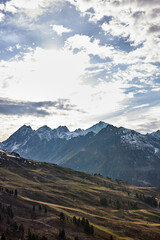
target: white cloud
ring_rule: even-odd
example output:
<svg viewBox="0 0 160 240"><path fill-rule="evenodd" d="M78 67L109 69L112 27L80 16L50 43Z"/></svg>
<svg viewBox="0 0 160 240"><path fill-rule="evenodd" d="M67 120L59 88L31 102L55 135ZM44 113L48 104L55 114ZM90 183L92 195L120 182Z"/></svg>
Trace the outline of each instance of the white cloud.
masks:
<svg viewBox="0 0 160 240"><path fill-rule="evenodd" d="M0 22L2 22L4 18L4 14L0 12Z"/></svg>
<svg viewBox="0 0 160 240"><path fill-rule="evenodd" d="M133 109L135 109L147 107L150 105L148 104L141 104L143 105L134 106Z"/></svg>
<svg viewBox="0 0 160 240"><path fill-rule="evenodd" d="M13 52L13 47L11 46L7 48L7 51L12 52Z"/></svg>
<svg viewBox="0 0 160 240"><path fill-rule="evenodd" d="M16 49L20 49L22 47L18 44L16 44Z"/></svg>
<svg viewBox="0 0 160 240"><path fill-rule="evenodd" d="M110 58L118 64L118 62L122 62L123 61L119 59L119 55L123 56L126 54L121 51L115 50L114 47L106 45L101 46L100 43L101 42L97 39L92 40L89 36L85 35L79 35L77 34L67 39L66 42L65 47L71 50L73 50L77 49L83 52L85 52L89 55L90 54L97 55L102 59Z"/></svg>
<svg viewBox="0 0 160 240"><path fill-rule="evenodd" d="M159 0L150 1L142 0L134 0L136 1L126 0L117 1L111 0L112 1L92 0L88 1L82 0L73 1L69 1L77 7L81 13L86 14L90 8L94 9L93 13L89 12L90 20L96 23L100 20L106 15L112 19L107 23L103 23L102 28L104 32L112 34L113 36L124 37L128 37L128 41L132 43L132 45L138 46L140 44L144 44L141 48L143 53L147 57L148 61L155 61L159 60L159 55L160 41L159 37L160 31L160 23L159 18L160 14L159 5Z"/></svg>
<svg viewBox="0 0 160 240"><path fill-rule="evenodd" d="M141 132L142 133L152 132L158 130L160 125L159 116L160 109L160 105L153 107L148 107L146 106L137 108L132 111L126 113L120 114L114 118L112 118L112 121L118 126L124 126L131 129L134 129Z"/></svg>
<svg viewBox="0 0 160 240"><path fill-rule="evenodd" d="M146 63L148 64L142 63L136 63L128 66L125 70L125 71L120 69L115 73L113 74L113 78L118 80L122 79L120 80L130 83L132 86L132 82L134 78L137 78L138 80L139 86L140 84L143 88L145 84L151 87L156 87L155 82L156 76L159 72L159 67L152 64Z"/></svg>
<svg viewBox="0 0 160 240"><path fill-rule="evenodd" d="M78 110L79 109L85 112L84 113L75 111L73 115L67 112L62 114L59 110L54 111L51 117L47 117L47 121L50 122L54 115L54 124L61 124L70 124L75 125L75 122L81 122L83 127L87 125L86 118L88 118L88 122L96 116L102 115L104 113L112 113L119 109L123 108L122 102L127 96L122 88L127 87L121 81L111 82L100 81L96 86L92 85L85 85L82 78L85 76L86 68L90 67L90 60L87 53L81 52L74 54L69 50L65 48L61 50L50 49L46 50L39 48L37 48L26 54L22 60L14 59L8 62L4 61L0 61L0 66L2 70L0 74L0 96L6 98L8 95L11 99L35 101L55 100L63 97L69 99L71 104L76 105ZM4 83L8 83L6 87L3 87Z"/></svg>
<svg viewBox="0 0 160 240"><path fill-rule="evenodd" d="M53 0L55 1L49 0L46 1L42 0L20 0L22 1L16 0L10 0L12 1L7 1L5 5L5 10L6 12L10 12L14 14L16 13L20 14L24 14L28 17L34 19L35 19L44 13L52 6L54 6L55 9L60 7L60 6L64 4L64 1L60 0Z"/></svg>
<svg viewBox="0 0 160 240"><path fill-rule="evenodd" d="M1 11L4 10L4 4L0 4L0 9Z"/></svg>
<svg viewBox="0 0 160 240"><path fill-rule="evenodd" d="M71 29L67 28L62 25L49 25L51 26L53 31L54 31L59 35L61 36L63 33L68 33L72 31Z"/></svg>
<svg viewBox="0 0 160 240"><path fill-rule="evenodd" d="M41 48L29 49L30 53L25 53L23 59L18 55L9 61L0 61L1 72L0 73L0 96L19 100L42 101L55 100L61 97L69 99L71 104L76 105L78 109L83 110L83 114L77 111L70 115L67 113L53 112L53 115L45 118L47 124L54 127L60 124L79 126L84 127L91 125L93 119L101 119L108 114L112 115L117 112L124 109L123 114L117 118L112 117L112 123L126 126L136 129L136 125L139 126L146 122L151 120L155 121L152 116L158 117L154 109L146 110L150 107L140 102L136 102L135 109L139 114L143 113L141 117L125 111L128 106L132 107L132 101L135 97L134 89L131 93L125 93L129 87L136 87L138 93L146 93L145 85L150 86L157 94L160 85L155 83L159 74L159 67L153 63L160 61L159 51L160 45L159 33L160 35L159 19L160 9L159 11L158 0L139 0L132 1L128 0L114 1L92 0L88 1L84 0L46 0L48 1L40 0L12 0L6 2L6 6L0 3L0 10L13 13L14 17L7 18L7 24L13 25L22 30L28 31L27 34L34 30L40 32L44 38L43 47L46 43L46 28L52 23L51 28L59 35L71 32L66 23L61 20L61 25L54 25L54 21L48 19L42 23L40 16L48 12L59 10L59 14L61 19L61 10L66 1L74 5L80 12L81 16L88 14L90 22L100 26L108 39L108 32L112 37L112 41L116 36L123 41L127 41L134 46L139 47L131 51L121 50L121 45L117 46L104 44L98 39L98 35L91 37L87 36L87 29L85 29L85 35L76 34L66 39L64 46L60 51L54 47L46 50ZM18 31L8 35L1 33L1 39L9 43L22 51L24 46L20 40ZM22 119L22 125L25 121L34 125L43 125L44 119L38 119L39 122L28 117ZM102 70L106 71L106 76L100 77L95 84L90 84L85 82L89 77L92 81ZM99 56L101 63L91 63L90 55ZM99 21L105 16L110 17L110 21L100 25ZM115 68L119 64L125 64L125 70ZM4 19L3 13L0 13L0 22ZM133 81L134 77L138 79L136 85ZM109 57L111 62L104 61ZM91 7L94 11L88 11ZM33 36L27 35L28 39ZM7 49L11 51L12 47Z"/></svg>

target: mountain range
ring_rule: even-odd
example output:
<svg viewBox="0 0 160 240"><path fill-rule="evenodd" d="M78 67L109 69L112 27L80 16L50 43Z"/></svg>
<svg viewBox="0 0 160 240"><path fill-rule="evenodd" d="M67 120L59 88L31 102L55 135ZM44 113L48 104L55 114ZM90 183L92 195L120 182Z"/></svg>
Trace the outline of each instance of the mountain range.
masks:
<svg viewBox="0 0 160 240"><path fill-rule="evenodd" d="M23 157L41 161L55 163L62 166L71 168L75 170L91 173L95 173L115 179L121 179L135 185L160 186L160 131L144 135L132 130L121 127L119 128L104 122L100 122L85 130L79 129L72 132L65 126L60 126L56 129L52 129L47 126L44 126L35 131L29 126L24 125L14 133L5 141L0 144L0 148L4 149L11 152L17 152Z"/></svg>

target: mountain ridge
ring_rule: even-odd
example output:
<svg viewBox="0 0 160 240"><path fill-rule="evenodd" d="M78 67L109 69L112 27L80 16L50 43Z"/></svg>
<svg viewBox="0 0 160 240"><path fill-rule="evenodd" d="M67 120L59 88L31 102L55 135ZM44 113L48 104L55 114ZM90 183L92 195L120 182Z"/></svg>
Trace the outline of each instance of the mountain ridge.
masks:
<svg viewBox="0 0 160 240"><path fill-rule="evenodd" d="M117 127L103 122L100 122L85 130L78 129L71 133L66 126L60 126L56 129L53 130L47 126L43 126L35 131L29 126L24 125L6 140L0 144L0 148L10 151L17 151L21 156L32 159L42 161L54 163L80 171L92 173L99 173L114 179L118 178L130 182L131 184L142 185L148 185L159 186L160 178L160 137L154 134L147 134L145 135L132 130L121 127Z"/></svg>

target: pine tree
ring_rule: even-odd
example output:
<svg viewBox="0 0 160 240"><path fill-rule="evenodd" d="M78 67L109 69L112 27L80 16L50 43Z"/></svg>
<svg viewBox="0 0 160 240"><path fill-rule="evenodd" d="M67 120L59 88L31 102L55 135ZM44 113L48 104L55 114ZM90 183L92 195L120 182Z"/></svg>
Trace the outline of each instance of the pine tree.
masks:
<svg viewBox="0 0 160 240"><path fill-rule="evenodd" d="M28 229L28 231L27 240L32 240L32 235L30 229Z"/></svg>
<svg viewBox="0 0 160 240"><path fill-rule="evenodd" d="M81 222L80 218L77 220L77 224L79 227Z"/></svg>
<svg viewBox="0 0 160 240"><path fill-rule="evenodd" d="M41 240L48 240L47 237L43 236L42 236Z"/></svg>
<svg viewBox="0 0 160 240"><path fill-rule="evenodd" d="M2 232L1 239L2 240L6 240L5 234L3 233Z"/></svg>
<svg viewBox="0 0 160 240"><path fill-rule="evenodd" d="M14 222L13 225L14 230L17 231L18 229L18 227L17 222Z"/></svg>
<svg viewBox="0 0 160 240"><path fill-rule="evenodd" d="M77 220L75 216L73 216L73 223L76 224L77 224Z"/></svg>
<svg viewBox="0 0 160 240"><path fill-rule="evenodd" d="M92 224L90 227L90 234L93 235L94 233L94 228Z"/></svg>
<svg viewBox="0 0 160 240"><path fill-rule="evenodd" d="M81 223L83 227L85 224L85 218L83 217Z"/></svg>
<svg viewBox="0 0 160 240"><path fill-rule="evenodd" d="M15 196L19 195L18 194L18 192L16 188L15 190Z"/></svg>
<svg viewBox="0 0 160 240"><path fill-rule="evenodd" d="M88 219L86 219L84 230L86 233L90 233L90 225Z"/></svg>
<svg viewBox="0 0 160 240"><path fill-rule="evenodd" d="M44 210L44 212L47 213L47 207L45 205Z"/></svg>
<svg viewBox="0 0 160 240"><path fill-rule="evenodd" d="M61 212L60 215L60 219L64 221L65 221L65 217L64 213Z"/></svg>
<svg viewBox="0 0 160 240"><path fill-rule="evenodd" d="M19 232L24 232L24 227L22 223L19 227Z"/></svg>
<svg viewBox="0 0 160 240"><path fill-rule="evenodd" d="M59 238L64 239L65 237L65 233L64 229L60 229L59 232Z"/></svg>

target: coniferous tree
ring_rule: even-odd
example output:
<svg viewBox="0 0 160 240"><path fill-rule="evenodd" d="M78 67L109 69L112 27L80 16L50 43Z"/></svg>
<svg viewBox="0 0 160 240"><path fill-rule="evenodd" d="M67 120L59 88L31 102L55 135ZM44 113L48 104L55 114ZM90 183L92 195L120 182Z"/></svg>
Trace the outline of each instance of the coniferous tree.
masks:
<svg viewBox="0 0 160 240"><path fill-rule="evenodd" d="M32 235L30 229L28 229L28 231L27 240L32 240Z"/></svg>
<svg viewBox="0 0 160 240"><path fill-rule="evenodd" d="M45 205L44 210L44 212L47 213L47 207Z"/></svg>
<svg viewBox="0 0 160 240"><path fill-rule="evenodd" d="M8 216L7 219L6 223L9 225L10 224L10 220Z"/></svg>
<svg viewBox="0 0 160 240"><path fill-rule="evenodd" d="M60 215L60 219L64 221L65 221L65 217L64 213L61 212Z"/></svg>
<svg viewBox="0 0 160 240"><path fill-rule="evenodd" d="M18 192L16 188L15 190L15 196L19 195L18 194Z"/></svg>
<svg viewBox="0 0 160 240"><path fill-rule="evenodd" d="M41 240L47 240L47 237L43 236L42 236Z"/></svg>
<svg viewBox="0 0 160 240"><path fill-rule="evenodd" d="M9 233L9 229L7 227L6 232L8 235Z"/></svg>
<svg viewBox="0 0 160 240"><path fill-rule="evenodd" d="M88 220L87 218L85 224L84 229L86 233L90 233L90 225Z"/></svg>
<svg viewBox="0 0 160 240"><path fill-rule="evenodd" d="M85 218L83 217L81 223L83 227L85 224Z"/></svg>
<svg viewBox="0 0 160 240"><path fill-rule="evenodd" d="M65 237L65 233L64 229L60 229L59 232L59 237L60 239L64 239Z"/></svg>
<svg viewBox="0 0 160 240"><path fill-rule="evenodd" d="M43 206L39 205L39 209L41 212L42 208L42 207Z"/></svg>
<svg viewBox="0 0 160 240"><path fill-rule="evenodd" d="M19 227L19 231L21 234L22 239L24 236L24 227L22 223Z"/></svg>
<svg viewBox="0 0 160 240"><path fill-rule="evenodd" d="M92 224L90 227L90 234L93 235L94 233L94 228Z"/></svg>
<svg viewBox="0 0 160 240"><path fill-rule="evenodd" d="M77 224L79 227L81 222L80 218L78 218L77 223Z"/></svg>
<svg viewBox="0 0 160 240"><path fill-rule="evenodd" d="M75 216L73 216L73 223L76 224L77 224L77 220Z"/></svg>
<svg viewBox="0 0 160 240"><path fill-rule="evenodd" d="M18 229L18 227L17 222L14 222L13 225L14 230L17 231Z"/></svg>
<svg viewBox="0 0 160 240"><path fill-rule="evenodd" d="M2 240L6 240L5 234L3 233L2 232L1 239Z"/></svg>

